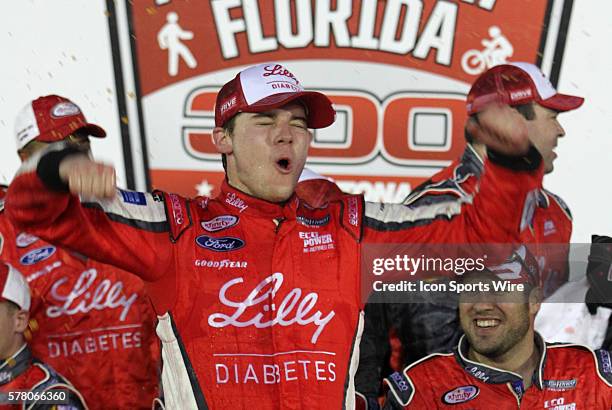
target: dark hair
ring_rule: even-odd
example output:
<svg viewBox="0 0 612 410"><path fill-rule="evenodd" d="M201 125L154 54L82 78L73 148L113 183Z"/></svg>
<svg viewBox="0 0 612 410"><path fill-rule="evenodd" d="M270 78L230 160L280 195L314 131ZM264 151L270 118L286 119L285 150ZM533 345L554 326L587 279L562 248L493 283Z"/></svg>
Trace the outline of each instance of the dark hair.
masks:
<svg viewBox="0 0 612 410"><path fill-rule="evenodd" d="M2 301L6 303L9 312L12 313L23 310L14 302L6 299Z"/></svg>
<svg viewBox="0 0 612 410"><path fill-rule="evenodd" d="M232 117L223 125L223 129L227 134L231 136L233 134L235 126L237 116L240 114L238 113ZM224 171L227 172L227 163L226 154L222 154L221 158Z"/></svg>
<svg viewBox="0 0 612 410"><path fill-rule="evenodd" d="M536 115L533 101L528 103L511 107L515 109L527 120L530 121L535 119ZM472 135L464 128L464 136L465 140L469 143L473 143L474 139ZM474 118L478 123L478 113L470 115L470 118Z"/></svg>
<svg viewBox="0 0 612 410"><path fill-rule="evenodd" d="M526 120L530 121L535 119L536 115L533 102L532 102L524 104L518 105L514 107Z"/></svg>

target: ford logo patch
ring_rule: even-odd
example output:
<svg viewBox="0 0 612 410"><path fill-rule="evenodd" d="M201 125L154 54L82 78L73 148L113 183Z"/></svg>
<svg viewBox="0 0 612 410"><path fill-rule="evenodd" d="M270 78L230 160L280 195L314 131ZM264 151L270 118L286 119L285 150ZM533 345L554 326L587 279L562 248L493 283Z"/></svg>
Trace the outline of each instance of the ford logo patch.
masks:
<svg viewBox="0 0 612 410"><path fill-rule="evenodd" d="M41 248L35 249L29 252L21 257L20 262L23 265L32 265L36 263L47 259L52 256L56 252L56 248L52 246L47 246Z"/></svg>
<svg viewBox="0 0 612 410"><path fill-rule="evenodd" d="M448 392L443 396L443 402L447 404L456 404L466 402L475 398L479 393L479 388L473 385L466 386L462 386Z"/></svg>
<svg viewBox="0 0 612 410"><path fill-rule="evenodd" d="M237 238L231 237L212 237L205 235L201 235L196 238L196 243L203 248L218 252L226 252L236 250L244 247L245 243L243 240Z"/></svg>

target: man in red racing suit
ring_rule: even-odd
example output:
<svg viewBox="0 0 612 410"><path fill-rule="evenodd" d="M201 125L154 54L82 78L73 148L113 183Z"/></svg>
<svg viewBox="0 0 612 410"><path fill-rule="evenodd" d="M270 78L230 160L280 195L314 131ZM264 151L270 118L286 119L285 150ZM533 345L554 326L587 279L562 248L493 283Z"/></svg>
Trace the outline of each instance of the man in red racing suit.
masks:
<svg viewBox="0 0 612 410"><path fill-rule="evenodd" d="M333 108L325 95L305 91L292 74L279 64L263 64L245 69L221 89L217 101L217 127L212 136L227 165L227 178L218 197L189 199L165 192L144 193L114 190L113 168L92 162L67 144L55 144L40 157L26 163L10 187L6 210L17 225L47 239L137 274L144 280L160 320L156 331L162 342L163 366L162 379L166 405L171 408L268 409L354 408L354 375L357 367L359 342L363 324L363 301L360 296L360 259L363 243L517 242L526 195L541 186L541 157L514 125L505 128L496 121L517 121L516 117L498 106L486 110L479 126L496 148L505 148L506 155L490 152L473 205L455 201L432 212L414 212L404 206L364 203L362 196L348 195L317 209L302 202L292 193L304 164L311 135L306 129L325 127L333 122ZM270 75L288 86L271 88L266 81ZM251 169L260 179L250 180L251 175L240 170L256 161ZM83 199L68 193L82 191ZM219 128L232 122L232 129ZM93 194L104 199L85 198Z"/></svg>
<svg viewBox="0 0 612 410"><path fill-rule="evenodd" d="M507 410L523 408L528 409L563 410L608 410L612 404L612 364L610 352L603 350L593 351L582 345L545 343L537 332L535 338L540 354L532 386L525 390L523 386L523 379L515 373L494 368L467 358L468 344L466 337L462 337L454 353L442 354L433 354L409 366L401 373L395 373L384 380L390 389L384 409L487 409Z"/></svg>
<svg viewBox="0 0 612 410"><path fill-rule="evenodd" d="M158 389L159 342L155 335L155 316L141 279L110 265L105 265L44 241L13 226L3 209L5 188L0 186L0 234L4 239L4 245L0 251L0 256L18 268L27 279L32 293L32 305L30 312L32 323L32 338L29 344L34 356L49 364L74 383L84 396L91 409L149 409ZM105 136L104 131L88 123L76 105L63 97L50 95L42 97L30 103L19 117L18 126L22 123L25 130L39 130L35 133L19 132L17 138L18 152L23 160L43 149L47 143L67 139L88 145L88 137L92 131L98 136ZM56 106L74 114L70 116L51 116ZM28 112L35 112L36 125L27 121ZM68 123L73 123L73 127L64 127Z"/></svg>
<svg viewBox="0 0 612 410"><path fill-rule="evenodd" d="M396 372L384 380L390 389L383 409L494 409L504 410L515 409L578 410L582 409L605 410L612 408L612 359L609 351L603 350L593 351L582 345L546 343L534 329L534 319L540 307L540 295L535 258L530 262L528 252L511 262L520 274L508 276L508 263L489 272L476 272L465 274L463 283L478 287L478 292L467 290L459 294L459 317L464 333L453 353L434 353L406 367L402 373ZM496 291L493 283L514 283L516 290Z"/></svg>
<svg viewBox="0 0 612 410"><path fill-rule="evenodd" d="M82 395L71 383L47 364L33 357L30 349L26 341L26 334L29 318L29 310L31 306L30 290L25 279L21 273L11 265L0 260L0 409L6 410L10 409L47 410L45 409L84 410L88 408Z"/></svg>

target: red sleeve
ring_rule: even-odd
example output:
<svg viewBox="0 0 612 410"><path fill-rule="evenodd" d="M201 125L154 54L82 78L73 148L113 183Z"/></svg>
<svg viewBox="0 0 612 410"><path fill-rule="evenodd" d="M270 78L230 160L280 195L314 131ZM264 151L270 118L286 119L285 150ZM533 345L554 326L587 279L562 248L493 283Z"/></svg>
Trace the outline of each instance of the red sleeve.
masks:
<svg viewBox="0 0 612 410"><path fill-rule="evenodd" d="M379 243L520 243L520 231L532 218L536 197L536 192L541 186L543 171L542 165L536 171L518 171L487 161L477 191L470 204L465 196L427 206L412 208L402 205L385 205L370 203L365 204L364 221L364 242Z"/></svg>
<svg viewBox="0 0 612 410"><path fill-rule="evenodd" d="M62 192L52 191L45 186L36 174L36 157L24 164L9 188L5 203L5 211L16 227L36 235L45 240L105 263L111 264L133 273L148 281L156 280L169 270L173 262L173 247L170 241L171 229L166 216L165 195L154 195L146 193L118 190L115 197L109 200L97 201L80 201L78 197ZM186 202L182 198L179 206L184 207Z"/></svg>

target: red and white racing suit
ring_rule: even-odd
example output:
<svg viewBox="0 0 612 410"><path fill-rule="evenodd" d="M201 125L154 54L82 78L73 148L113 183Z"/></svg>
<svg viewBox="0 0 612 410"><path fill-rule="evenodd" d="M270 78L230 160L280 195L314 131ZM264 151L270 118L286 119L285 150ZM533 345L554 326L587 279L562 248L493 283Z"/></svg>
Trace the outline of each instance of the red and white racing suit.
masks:
<svg viewBox="0 0 612 410"><path fill-rule="evenodd" d="M384 380L390 388L384 410L399 409L492 409L501 410L520 409L569 410L608 410L612 408L612 364L610 352L603 350L593 351L582 345L544 343L540 335L536 334L536 341L540 354L539 365L534 373L531 387L525 389L523 380L518 374L490 367L468 359L468 344L464 335L453 353L443 354L433 354L409 366L401 373L395 373Z"/></svg>
<svg viewBox="0 0 612 410"><path fill-rule="evenodd" d="M541 186L542 167L529 171L515 171L488 161L481 179L481 189L473 204L449 203L430 212L416 213L403 206L364 203L362 196L348 195L321 208L308 207L295 196L280 204L257 199L224 184L218 197L189 199L160 191L152 194L119 190L113 199L88 202L66 193L57 175L58 163L72 151L61 143L50 146L40 161L36 157L25 163L10 188L5 209L18 226L81 253L134 272L147 282L147 288L160 319L156 330L162 342L164 394L168 408L271 409L354 408L354 376L358 362L358 348L363 322L363 302L360 297L360 257L363 243L517 242L523 205L529 192ZM540 164L540 155L531 150L531 163Z"/></svg>
<svg viewBox="0 0 612 410"><path fill-rule="evenodd" d="M544 297L548 297L569 280L569 266L568 262L569 244L572 231L572 218L569 208L560 197L544 189L540 189L532 194L529 199L529 207L532 214L531 222L521 233L521 242L528 245L530 251L538 260L540 271L540 287L543 291ZM476 152L472 146L468 144L462 157L434 175L408 196L404 203L411 207L432 206L448 200L452 201L460 197L468 199L478 192L479 182L484 166L483 160Z"/></svg>
<svg viewBox="0 0 612 410"><path fill-rule="evenodd" d="M31 290L32 304L30 311L32 338L29 343L33 354L71 380L84 396L91 409L150 409L152 401L158 394L159 342L155 335L155 316L141 279L120 269L91 260L50 244L37 237L15 228L3 210L4 188L0 188L0 235L4 244L0 248L0 257L19 269L27 280Z"/></svg>

